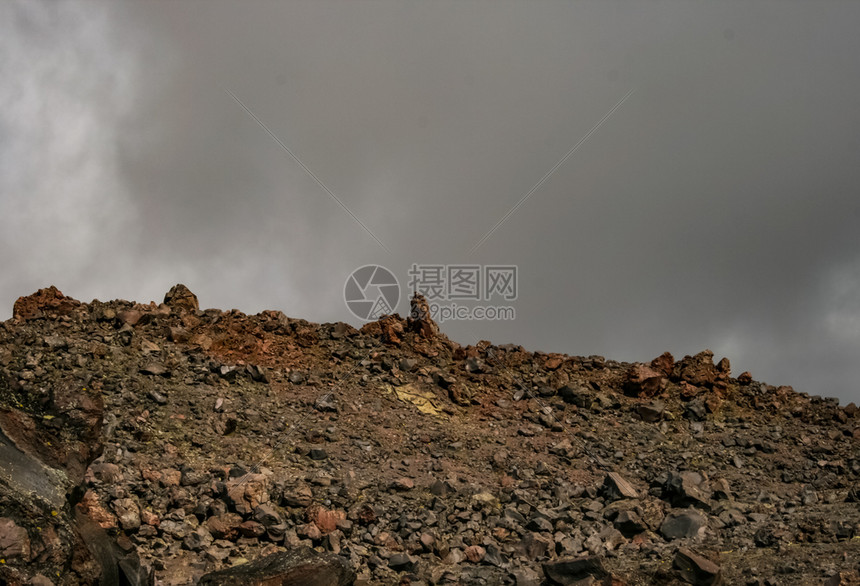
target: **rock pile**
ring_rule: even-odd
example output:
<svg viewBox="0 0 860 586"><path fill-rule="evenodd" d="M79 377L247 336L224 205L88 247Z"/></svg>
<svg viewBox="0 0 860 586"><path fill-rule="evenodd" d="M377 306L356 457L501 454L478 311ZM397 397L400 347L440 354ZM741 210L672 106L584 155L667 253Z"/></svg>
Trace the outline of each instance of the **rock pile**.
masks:
<svg viewBox="0 0 860 586"><path fill-rule="evenodd" d="M108 583L151 584L514 584L850 584L860 567L860 419L854 406L754 381L748 373L732 379L729 363L707 351L675 361L667 352L649 363L623 364L598 356L578 357L530 352L516 345L460 345L445 337L424 311L426 300L416 296L410 317L387 316L358 330L346 324L315 324L270 310L253 316L199 307L196 295L177 284L159 305L121 301L80 303L49 287L16 302L13 319L0 324L0 583L42 585Z"/></svg>

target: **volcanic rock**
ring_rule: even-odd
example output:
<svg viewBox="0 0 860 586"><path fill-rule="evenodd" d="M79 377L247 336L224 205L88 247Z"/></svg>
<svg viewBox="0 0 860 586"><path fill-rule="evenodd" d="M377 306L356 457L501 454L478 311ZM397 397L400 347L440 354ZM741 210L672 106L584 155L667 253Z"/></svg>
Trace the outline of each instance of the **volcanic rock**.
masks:
<svg viewBox="0 0 860 586"><path fill-rule="evenodd" d="M79 301L65 296L56 287L52 286L44 289L40 289L32 295L18 298L15 302L13 308L13 319L28 320L43 317L53 318L70 315L75 309L81 305Z"/></svg>
<svg viewBox="0 0 860 586"><path fill-rule="evenodd" d="M666 376L661 372L643 364L635 364L627 371L625 379L625 389L629 394L641 397L651 397L662 391L666 383Z"/></svg>
<svg viewBox="0 0 860 586"><path fill-rule="evenodd" d="M589 578L601 578L606 577L608 573L604 566L602 557L596 556L588 556L590 557L560 559L555 561L544 563L542 566L545 576L554 584L558 584L563 586L572 585Z"/></svg>
<svg viewBox="0 0 860 586"><path fill-rule="evenodd" d="M610 472L605 476L604 483L604 493L608 499L612 500L621 499L634 499L639 498L638 492L632 485L618 474L614 472Z"/></svg>
<svg viewBox="0 0 860 586"><path fill-rule="evenodd" d="M176 312L187 311L194 312L199 310L199 303L196 295L192 292L183 284L176 284L165 295L163 303Z"/></svg>
<svg viewBox="0 0 860 586"><path fill-rule="evenodd" d="M348 586L354 583L355 575L345 560L333 554L317 552L307 547L299 547L292 550L262 557L254 561L227 569L206 574L199 581L199 586Z"/></svg>
<svg viewBox="0 0 860 586"><path fill-rule="evenodd" d="M713 353L709 350L705 350L693 356L686 356L679 364L679 375L680 379L694 386L698 386L711 387L716 379L717 375L717 371L713 361Z"/></svg>
<svg viewBox="0 0 860 586"><path fill-rule="evenodd" d="M660 532L666 539L671 540L699 537L704 531L707 526L707 518L701 513L692 509L687 510L675 510L666 515L660 528Z"/></svg>
<svg viewBox="0 0 860 586"><path fill-rule="evenodd" d="M687 548L680 548L677 552L674 559L674 565L679 571L682 578L691 584L698 586L716 586L722 583L721 571L718 565L704 557Z"/></svg>

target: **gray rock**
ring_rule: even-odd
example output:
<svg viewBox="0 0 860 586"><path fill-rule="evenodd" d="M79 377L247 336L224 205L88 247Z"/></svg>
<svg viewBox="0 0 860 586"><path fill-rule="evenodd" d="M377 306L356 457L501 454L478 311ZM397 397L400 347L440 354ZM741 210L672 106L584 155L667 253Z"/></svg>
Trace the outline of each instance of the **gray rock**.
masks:
<svg viewBox="0 0 860 586"><path fill-rule="evenodd" d="M401 359L399 363L399 367L402 371L406 372L410 372L414 371L417 367L418 361L415 359L406 357Z"/></svg>
<svg viewBox="0 0 860 586"><path fill-rule="evenodd" d="M656 422L662 419L665 409L665 405L662 401L656 400L649 403L641 404L637 407L637 412L642 420L646 422Z"/></svg>
<svg viewBox="0 0 860 586"><path fill-rule="evenodd" d="M151 390L147 392L147 395L151 400L160 405L164 405L167 404L168 400L164 395L159 392L155 390Z"/></svg>
<svg viewBox="0 0 860 586"><path fill-rule="evenodd" d="M338 412L339 408L337 399L334 393L329 392L319 397L315 403L315 407L318 411L325 412Z"/></svg>
<svg viewBox="0 0 860 586"><path fill-rule="evenodd" d="M511 575L515 583L515 586L540 586L542 580L539 574L530 568L528 567L522 567L513 571Z"/></svg>
<svg viewBox="0 0 860 586"><path fill-rule="evenodd" d="M258 506L254 511L253 518L266 528L282 524L282 518L273 506L267 502Z"/></svg>
<svg viewBox="0 0 860 586"><path fill-rule="evenodd" d="M302 372L298 371L292 371L289 375L288 380L293 384L301 384L305 382L306 378Z"/></svg>
<svg viewBox="0 0 860 586"><path fill-rule="evenodd" d="M663 497L676 507L682 507L693 506L706 510L710 509L710 492L704 479L699 473L691 471L677 472L670 473L663 489Z"/></svg>
<svg viewBox="0 0 860 586"><path fill-rule="evenodd" d="M666 515L660 528L660 532L665 538L669 540L698 537L704 531L707 526L707 519L705 515L693 509L687 510L673 511Z"/></svg>
<svg viewBox="0 0 860 586"><path fill-rule="evenodd" d="M553 524L547 519L543 517L539 516L534 516L528 523L526 528L533 531L553 532Z"/></svg>
<svg viewBox="0 0 860 586"><path fill-rule="evenodd" d="M706 418L707 412L706 406L704 401L701 397L697 397L688 402L685 406L685 415L688 419L699 420L703 420Z"/></svg>
<svg viewBox="0 0 860 586"><path fill-rule="evenodd" d="M213 540L211 533L207 530L205 526L199 526L198 528L188 534L183 541L184 546L191 551L200 551L207 548L212 544Z"/></svg>
<svg viewBox="0 0 860 586"><path fill-rule="evenodd" d="M401 572L412 571L415 566L415 559L407 553L395 553L388 559L388 566L395 571Z"/></svg>
<svg viewBox="0 0 860 586"><path fill-rule="evenodd" d="M614 521L615 527L624 535L630 537L645 531L649 528L634 511L628 510L620 512Z"/></svg>

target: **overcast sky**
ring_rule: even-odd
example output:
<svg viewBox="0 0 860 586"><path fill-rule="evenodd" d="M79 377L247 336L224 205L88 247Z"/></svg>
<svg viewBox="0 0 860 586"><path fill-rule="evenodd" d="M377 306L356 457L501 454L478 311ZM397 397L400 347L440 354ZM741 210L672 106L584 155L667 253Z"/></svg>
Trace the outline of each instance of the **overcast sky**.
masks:
<svg viewBox="0 0 860 586"><path fill-rule="evenodd" d="M446 322L442 330L464 345L482 338L536 349L644 362L669 349L677 358L708 347L757 379L847 401L860 401L860 35L860 2L695 3L691 2L178 2L95 3L4 1L0 7L0 316L8 319L15 298L51 284L75 298L158 300L177 281L189 285L205 307L236 308L251 313L270 308L315 321L357 321L343 303L344 282L353 269L366 264L386 265L405 284L411 263L516 265L520 271L516 321ZM573 152L475 252L469 250L578 144ZM328 188L373 236L326 192ZM398 311L409 311L405 290Z"/></svg>

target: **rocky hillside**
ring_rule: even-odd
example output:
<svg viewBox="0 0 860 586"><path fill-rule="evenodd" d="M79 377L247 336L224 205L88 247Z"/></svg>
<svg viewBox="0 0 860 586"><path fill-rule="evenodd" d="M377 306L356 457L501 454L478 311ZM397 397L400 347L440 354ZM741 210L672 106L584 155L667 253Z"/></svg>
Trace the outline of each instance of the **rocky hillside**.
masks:
<svg viewBox="0 0 860 586"><path fill-rule="evenodd" d="M0 584L200 584L338 585L741 584L746 585L857 584L860 561L860 421L854 406L733 375L728 361L706 351L678 360L666 353L647 364L531 352L519 346L482 342L465 347L447 339L423 311L423 299L414 299L412 317L389 316L357 330L346 324L315 324L270 310L250 317L238 311L200 310L195 295L179 284L158 305L121 301L81 303L50 287L15 302L13 319L0 324Z"/></svg>

